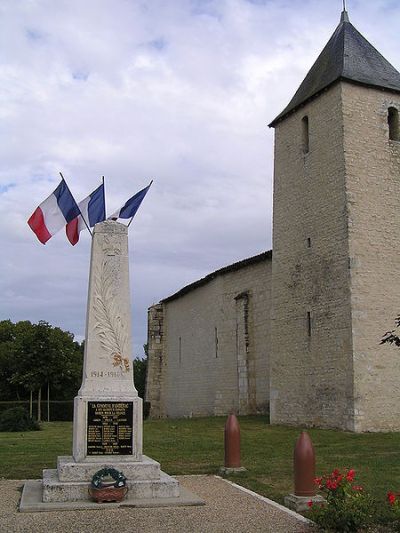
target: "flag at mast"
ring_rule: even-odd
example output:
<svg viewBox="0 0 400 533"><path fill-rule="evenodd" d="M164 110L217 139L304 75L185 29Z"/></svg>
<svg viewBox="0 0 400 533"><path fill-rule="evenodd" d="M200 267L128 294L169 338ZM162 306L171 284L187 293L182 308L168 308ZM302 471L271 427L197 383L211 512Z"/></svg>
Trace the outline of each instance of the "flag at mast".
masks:
<svg viewBox="0 0 400 533"><path fill-rule="evenodd" d="M94 190L91 194L81 201L78 205L81 213L77 216L66 225L66 235L71 244L74 245L79 241L79 233L86 227L93 227L96 223L104 221L106 217L105 206L104 180L101 185Z"/></svg>
<svg viewBox="0 0 400 533"><path fill-rule="evenodd" d="M148 186L141 190L129 199L127 201L119 210L115 211L112 215L108 217L108 219L117 220L118 218L127 219L131 218L132 220L135 215L148 191L153 182L153 179Z"/></svg>
<svg viewBox="0 0 400 533"><path fill-rule="evenodd" d="M27 222L30 227L42 244L44 244L68 223L80 214L80 210L63 177L55 190L35 210Z"/></svg>

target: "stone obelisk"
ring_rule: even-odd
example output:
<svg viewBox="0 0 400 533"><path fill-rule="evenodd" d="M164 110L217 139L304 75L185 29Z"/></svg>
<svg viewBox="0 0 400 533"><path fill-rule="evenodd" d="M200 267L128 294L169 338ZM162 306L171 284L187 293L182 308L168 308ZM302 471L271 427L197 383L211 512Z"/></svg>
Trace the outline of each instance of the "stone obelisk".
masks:
<svg viewBox="0 0 400 533"><path fill-rule="evenodd" d="M92 508L99 504L90 501L89 491L91 479L99 470L112 468L122 473L126 479L128 505L148 506L169 505L197 505L203 502L181 488L177 480L162 472L159 463L142 454L142 401L138 396L133 380L128 248L128 227L115 221L108 220L95 225L93 235L88 296L86 334L82 385L74 402L73 455L58 457L57 468L43 470L43 481L29 481L25 484L20 505L20 511L85 508Z"/></svg>
<svg viewBox="0 0 400 533"><path fill-rule="evenodd" d="M76 462L104 460L107 456L122 456L121 460L142 461L142 400L138 396L133 379L128 247L128 227L115 221L105 221L95 226L93 235L87 312L85 349L82 385L75 400L74 417L73 457Z"/></svg>
<svg viewBox="0 0 400 533"><path fill-rule="evenodd" d="M133 380L128 248L128 227L115 221L108 220L95 225L93 234L87 312L86 335L82 385L74 402L73 455L57 457L57 469L43 469L43 480L30 480L25 483L20 504L20 512L93 508L104 505L90 501L89 490L92 477L104 468L117 470L126 478L127 500L115 505L130 505L147 507L171 505L200 505L204 502L179 485L178 481L160 470L160 463L142 454L142 401L138 396Z"/></svg>

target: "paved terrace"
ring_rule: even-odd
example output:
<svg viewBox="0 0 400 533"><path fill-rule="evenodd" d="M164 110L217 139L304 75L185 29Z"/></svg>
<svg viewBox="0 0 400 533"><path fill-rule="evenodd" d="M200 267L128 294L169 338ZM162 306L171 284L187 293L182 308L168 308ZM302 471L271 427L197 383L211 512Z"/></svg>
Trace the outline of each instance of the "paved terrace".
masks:
<svg viewBox="0 0 400 533"><path fill-rule="evenodd" d="M113 508L104 503L104 510L56 511L52 512L18 513L18 504L23 481L0 480L0 531L18 533L70 533L92 533L98 531L125 533L139 532L144 533L167 532L204 533L208 532L235 533L241 532L304 533L314 530L309 522L299 515L271 501L216 476L176 476L182 485L206 501L205 506L165 508Z"/></svg>

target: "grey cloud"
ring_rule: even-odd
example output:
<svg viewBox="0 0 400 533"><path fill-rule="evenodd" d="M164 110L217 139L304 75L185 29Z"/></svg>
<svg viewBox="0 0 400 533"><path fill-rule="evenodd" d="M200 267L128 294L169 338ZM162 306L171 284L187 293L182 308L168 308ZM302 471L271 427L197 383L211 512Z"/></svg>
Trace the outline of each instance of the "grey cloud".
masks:
<svg viewBox="0 0 400 533"><path fill-rule="evenodd" d="M106 176L107 207L109 214L154 178L154 184L130 228L130 251L135 355L139 354L146 339L146 307L213 270L271 247L273 133L266 125L284 108L339 21L340 6L327 0L306 2L229 0L168 2L157 0L149 2L114 0L72 0L25 2L3 1L0 10L0 244L5 253L0 264L0 318L47 320L83 338L90 248L88 234L73 249L60 231L45 247L39 244L25 222L31 213L56 187L61 169L78 201L97 186L102 175ZM400 6L391 2L368 0L350 7L350 18L367 37L398 68Z"/></svg>

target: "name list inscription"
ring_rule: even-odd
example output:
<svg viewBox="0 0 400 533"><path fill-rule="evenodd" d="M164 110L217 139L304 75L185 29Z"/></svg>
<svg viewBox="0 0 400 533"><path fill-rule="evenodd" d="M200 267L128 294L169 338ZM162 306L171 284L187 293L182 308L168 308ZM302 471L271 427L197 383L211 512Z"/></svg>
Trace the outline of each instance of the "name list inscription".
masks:
<svg viewBox="0 0 400 533"><path fill-rule="evenodd" d="M127 455L132 454L132 445L133 429L132 425L133 407L133 402L88 402L87 435L87 455Z"/></svg>

